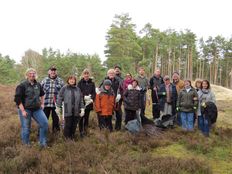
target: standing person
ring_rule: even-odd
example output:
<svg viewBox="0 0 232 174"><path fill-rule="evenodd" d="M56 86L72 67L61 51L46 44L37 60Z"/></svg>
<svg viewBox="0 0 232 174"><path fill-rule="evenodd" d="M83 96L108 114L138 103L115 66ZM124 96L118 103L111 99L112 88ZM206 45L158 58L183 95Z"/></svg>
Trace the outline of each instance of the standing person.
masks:
<svg viewBox="0 0 232 174"><path fill-rule="evenodd" d="M121 74L121 67L117 65L114 67L115 75L115 77L121 84L123 80L123 78Z"/></svg>
<svg viewBox="0 0 232 174"><path fill-rule="evenodd" d="M100 129L108 128L111 133L113 131L112 120L112 115L114 111L115 103L115 98L114 91L112 87L112 83L109 79L105 79L99 90L99 93L96 94L95 105L95 110L98 114L99 126Z"/></svg>
<svg viewBox="0 0 232 174"><path fill-rule="evenodd" d="M126 124L129 122L127 121L134 120L136 117L137 112L140 108L140 103L141 105L140 98L140 89L138 85L138 81L133 79L132 84L129 84L128 87L124 93L123 97L125 112L126 112L125 123Z"/></svg>
<svg viewBox="0 0 232 174"><path fill-rule="evenodd" d="M141 109L140 114L142 122L143 122L143 121L145 117L146 101L147 97L146 96L147 91L149 88L149 80L146 78L145 73L145 69L142 67L139 68L139 73L136 79L138 82L140 89L141 87L140 94L141 100L140 98L141 104ZM150 103L150 99L148 97L148 99Z"/></svg>
<svg viewBox="0 0 232 174"><path fill-rule="evenodd" d="M122 88L123 94L127 89L128 85L132 84L133 81L132 76L130 73L127 73L125 78L122 83Z"/></svg>
<svg viewBox="0 0 232 174"><path fill-rule="evenodd" d="M205 108L207 102L213 102L214 104L216 103L215 96L211 89L210 84L208 80L203 80L202 83L201 90L198 91L199 104L198 107L198 124L199 128L202 132L204 135L208 137L209 135L211 124L210 119L206 116L202 114L202 107Z"/></svg>
<svg viewBox="0 0 232 174"><path fill-rule="evenodd" d="M47 139L48 121L46 116L43 111L44 103L44 92L42 88L40 83L36 81L36 70L32 68L28 68L26 72L26 80L20 83L16 88L15 98L14 100L16 103L18 107L18 112L21 124L21 135L22 143L26 145L30 145L30 138L31 122L31 118L32 118L36 121L39 126L39 143L41 147L46 147L47 145Z"/></svg>
<svg viewBox="0 0 232 174"><path fill-rule="evenodd" d="M58 94L60 90L64 85L64 83L62 79L57 75L57 70L55 66L54 65L50 67L48 73L48 77L46 77L42 80L41 84L43 89L45 93L44 112L48 120L49 120L50 113L52 117L52 129L53 133L59 131L60 131L59 118L56 112L56 102Z"/></svg>
<svg viewBox="0 0 232 174"><path fill-rule="evenodd" d="M78 123L80 119L80 117L83 117L85 113L83 112L85 111L84 106L83 99L81 91L79 87L77 87L76 82L77 81L75 76L72 75L68 77L67 81L67 85L63 86L60 91L59 96L58 94L57 107L58 113L60 113L60 109L62 106L62 101L64 104L64 109L63 107L64 113L64 117L65 121L64 128L64 134L65 138L73 140L77 126Z"/></svg>
<svg viewBox="0 0 232 174"><path fill-rule="evenodd" d="M179 96L179 92L183 89L184 89L184 81L180 79L180 76L178 72L173 72L172 77L173 83L176 87L176 89ZM180 126L182 125L181 121L181 117L179 113L177 113L177 120L176 120L178 125Z"/></svg>
<svg viewBox="0 0 232 174"><path fill-rule="evenodd" d="M119 130L121 129L122 119L122 114L121 105L122 101L121 99L122 93L121 95L122 91L120 89L121 83L118 79L118 78L115 77L115 70L113 69L109 69L107 73L107 78L106 76L105 80L107 79L111 81L111 86L114 92L115 97L116 96L115 100L116 104L115 111L116 119L115 126L115 130ZM102 87L104 80L100 85L99 87Z"/></svg>
<svg viewBox="0 0 232 174"><path fill-rule="evenodd" d="M191 85L191 81L189 80L185 80L184 82L185 86L184 89L181 90L178 96L177 105L176 111L180 112L182 126L183 130L192 131L193 131L194 125L194 114L197 109L198 101L198 96L197 92Z"/></svg>
<svg viewBox="0 0 232 174"><path fill-rule="evenodd" d="M165 83L160 86L160 90L158 92L160 104L161 116L166 115L174 116L176 113L176 109L177 95L176 86L171 83L170 80L169 76L165 75L163 79Z"/></svg>
<svg viewBox="0 0 232 174"><path fill-rule="evenodd" d="M157 92L159 91L161 84L163 84L164 83L163 78L161 75L160 70L161 69L156 69L154 73L154 75L155 76L151 77L150 81L150 85L152 101L152 110L153 118L154 120L160 117L160 107L159 100Z"/></svg>
<svg viewBox="0 0 232 174"><path fill-rule="evenodd" d="M87 135L87 131L89 122L89 119L90 111L93 110L93 102L95 99L96 94L95 89L95 84L90 77L90 72L88 69L84 69L84 70L82 73L82 79L78 82L78 86L80 89L82 93L84 100L85 108L85 112L84 116L80 119L79 125L79 129L81 137L82 137L85 135Z"/></svg>

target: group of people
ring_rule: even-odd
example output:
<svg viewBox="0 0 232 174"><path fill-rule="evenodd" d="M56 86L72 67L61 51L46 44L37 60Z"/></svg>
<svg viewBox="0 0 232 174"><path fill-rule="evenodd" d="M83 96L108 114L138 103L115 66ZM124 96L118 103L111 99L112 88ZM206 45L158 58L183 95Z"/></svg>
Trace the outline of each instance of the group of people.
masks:
<svg viewBox="0 0 232 174"><path fill-rule="evenodd" d="M29 68L25 74L27 78L16 87L15 100L18 107L18 112L21 124L21 137L23 144L30 145L30 141L31 117L37 122L39 127L39 143L41 147L47 147L48 120L51 114L52 120L52 132L60 132L60 123L64 124L63 132L65 138L70 139L74 138L77 126L79 127L80 137L85 137L88 133L88 125L90 112L94 109L97 113L99 129L108 129L109 131L118 130L122 128L123 113L125 113L125 125L138 118L143 121L145 118L146 100L150 104L150 96L152 100L152 112L154 120L158 119L164 115L177 115L177 123L185 130L193 131L196 118L198 118L198 128L207 136L209 135L210 125L209 119L202 114L201 108L205 106L208 101L215 103L215 97L210 88L210 83L206 80L200 81L196 81L196 88L192 87L190 80L181 81L178 71L172 74L172 79L167 75L162 77L159 69L155 70L154 74L149 80L145 75L145 69L140 66L138 74L134 79L129 72L123 79L121 75L121 68L117 66L107 71L107 75L100 85L96 88L95 84L90 76L90 70L84 69L82 73L81 80L77 80L76 76L72 75L67 78L66 85L61 78L57 76L57 70L55 66L51 66L48 71L48 76L43 79L40 84L37 80L37 73L35 69ZM113 129L112 118L115 114L115 125ZM151 95L148 95L148 90L151 90ZM122 112L122 104L124 107L124 112Z"/></svg>

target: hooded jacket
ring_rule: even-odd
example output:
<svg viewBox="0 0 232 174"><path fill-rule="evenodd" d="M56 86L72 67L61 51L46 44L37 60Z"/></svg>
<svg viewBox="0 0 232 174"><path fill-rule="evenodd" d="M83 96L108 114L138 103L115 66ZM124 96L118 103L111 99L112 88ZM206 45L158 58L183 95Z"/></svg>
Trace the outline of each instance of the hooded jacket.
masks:
<svg viewBox="0 0 232 174"><path fill-rule="evenodd" d="M99 88L100 92L99 94L96 94L95 103L95 111L100 114L99 115L107 117L105 116L111 116L113 114L115 105L115 97L113 89L111 88L108 90L105 89L103 84L100 89Z"/></svg>

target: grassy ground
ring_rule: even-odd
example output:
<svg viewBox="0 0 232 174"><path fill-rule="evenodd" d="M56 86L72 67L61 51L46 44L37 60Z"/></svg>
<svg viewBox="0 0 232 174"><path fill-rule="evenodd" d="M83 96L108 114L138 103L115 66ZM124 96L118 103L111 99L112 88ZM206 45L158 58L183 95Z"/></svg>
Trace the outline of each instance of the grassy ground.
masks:
<svg viewBox="0 0 232 174"><path fill-rule="evenodd" d="M38 148L37 139L37 128L34 123L31 134L32 148L22 146L20 140L20 124L17 116L17 112L13 100L14 87L0 86L0 140L0 173L96 173L132 173L151 174L149 173L165 174L188 174L192 173L201 174L213 173L220 174L232 174L232 107L230 106L232 101L228 91L224 96L223 90L217 89L216 97L220 99L217 103L219 110L218 125L214 126L210 137L206 138L198 131L191 133L184 132L179 128L162 131L158 136L148 136L144 131L137 135L132 135L122 129L122 131L110 133L106 131L101 133L97 127L96 117L95 113L91 114L89 135L83 139L77 138L75 142L71 141L64 141L62 134L53 135L49 134L48 143L50 147L42 150ZM147 115L150 115L151 108L148 105ZM223 93L224 97L220 98L220 93Z"/></svg>

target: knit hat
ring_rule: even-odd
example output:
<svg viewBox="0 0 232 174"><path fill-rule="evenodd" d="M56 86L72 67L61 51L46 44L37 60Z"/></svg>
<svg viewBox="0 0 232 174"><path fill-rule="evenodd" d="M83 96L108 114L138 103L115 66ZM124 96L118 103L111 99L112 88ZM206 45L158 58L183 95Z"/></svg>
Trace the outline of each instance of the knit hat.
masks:
<svg viewBox="0 0 232 174"><path fill-rule="evenodd" d="M107 86L105 85L110 86L112 85L112 82L110 80L106 79L105 81L104 79L103 86Z"/></svg>

